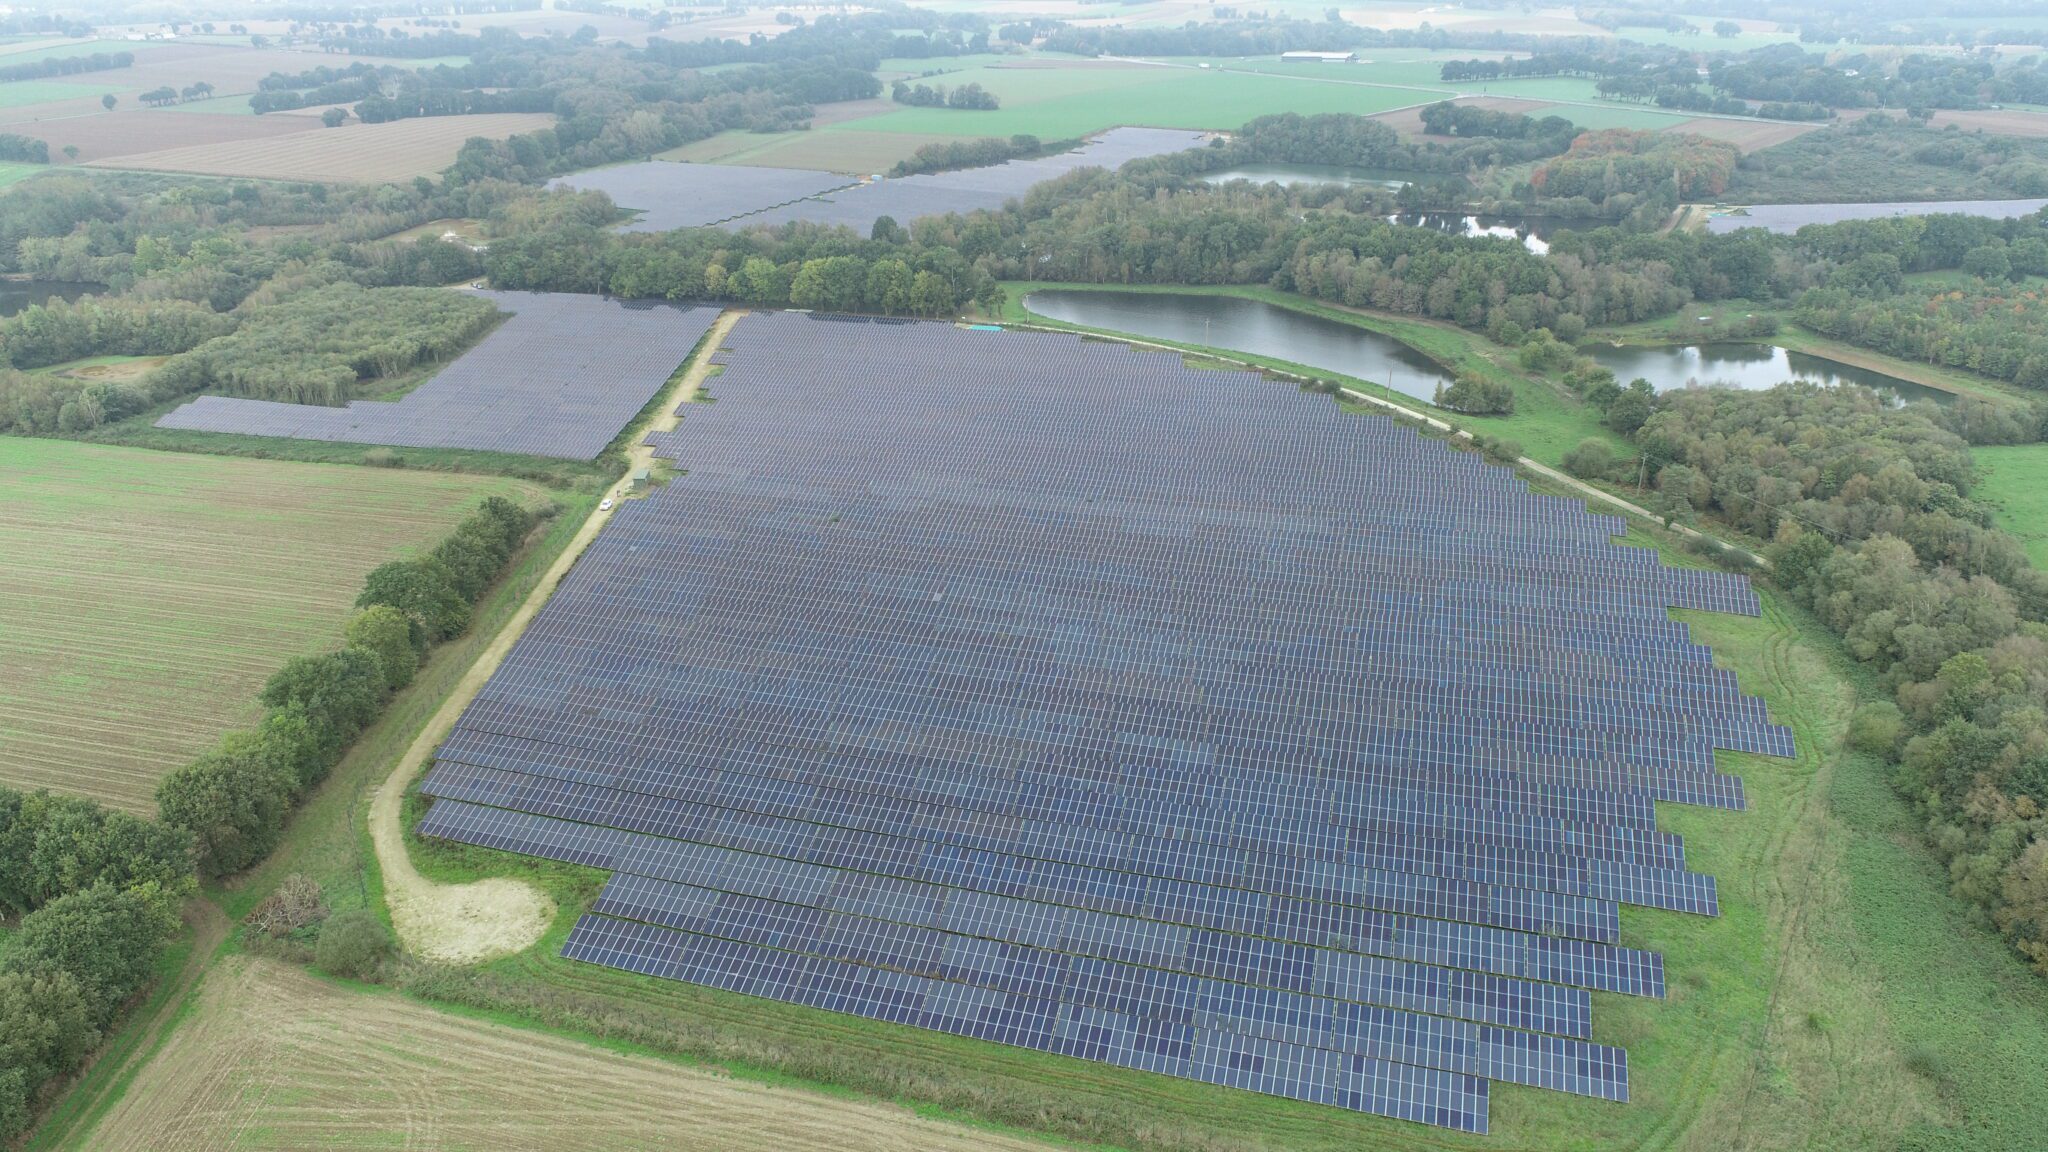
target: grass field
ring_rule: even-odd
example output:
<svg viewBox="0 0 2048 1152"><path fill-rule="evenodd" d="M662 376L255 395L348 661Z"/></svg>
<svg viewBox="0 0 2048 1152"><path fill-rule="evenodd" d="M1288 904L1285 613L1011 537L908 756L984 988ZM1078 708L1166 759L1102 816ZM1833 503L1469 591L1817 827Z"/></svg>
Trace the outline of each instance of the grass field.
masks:
<svg viewBox="0 0 2048 1152"><path fill-rule="evenodd" d="M0 190L38 174L49 170L49 166L36 164L0 162Z"/></svg>
<svg viewBox="0 0 2048 1152"><path fill-rule="evenodd" d="M261 682L288 658L335 642L364 573L385 560L438 540L477 500L492 493L530 499L534 486L505 479L227 459L8 437L0 440L0 668L0 780L17 787L43 787L89 795L138 811L150 810L156 778L204 750L226 729L252 719Z"/></svg>
<svg viewBox="0 0 2048 1152"><path fill-rule="evenodd" d="M1971 453L1980 470L1979 484L1973 495L1998 509L1998 525L2022 541L2033 564L2048 570L2048 445L1975 446Z"/></svg>
<svg viewBox="0 0 2048 1152"><path fill-rule="evenodd" d="M10 108L99 96L105 93L125 91L122 85L45 80L24 80L0 83L0 108Z"/></svg>
<svg viewBox="0 0 2048 1152"><path fill-rule="evenodd" d="M1079 136L1119 125L1228 130L1258 116L1290 111L1306 115L1329 112L1371 114L1429 100L1432 93L1393 88L1165 66L1122 68L974 68L948 74L938 81L950 87L974 81L998 95L1003 107L987 112L911 108L845 124L840 129L937 135L996 136L1027 133L1050 139Z"/></svg>
<svg viewBox="0 0 2048 1152"><path fill-rule="evenodd" d="M115 1152L207 1152L221 1148L267 1149L404 1147L408 1149L613 1150L672 1147L762 1150L827 1147L882 1152L906 1148L942 1152L1043 1148L1033 1141L922 1118L906 1107L744 1081L646 1056L620 1053L541 1032L448 1013L390 993L369 994L325 981L281 962L230 954L209 974L187 1018L91 1136L90 1147Z"/></svg>
<svg viewBox="0 0 2048 1152"><path fill-rule="evenodd" d="M169 171L269 179L361 183L393 182L438 173L453 161L462 144L472 137L502 138L552 125L552 114L511 113L417 118L378 124L360 124L295 132L288 138L228 141L121 156L96 162L103 167ZM286 123L304 118L282 118Z"/></svg>

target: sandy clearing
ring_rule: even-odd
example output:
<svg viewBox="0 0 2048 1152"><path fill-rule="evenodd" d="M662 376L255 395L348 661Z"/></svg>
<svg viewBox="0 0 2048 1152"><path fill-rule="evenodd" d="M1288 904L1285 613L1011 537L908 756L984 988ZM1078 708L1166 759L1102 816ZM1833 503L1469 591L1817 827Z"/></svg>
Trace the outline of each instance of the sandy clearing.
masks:
<svg viewBox="0 0 2048 1152"><path fill-rule="evenodd" d="M207 977L192 1010L81 1146L99 1152L205 1152L228 1147L259 1150L365 1147L562 1152L661 1148L729 1152L825 1148L862 1152L1023 1150L1047 1147L1018 1137L921 1118L902 1106L751 1083L649 1057L622 1054L553 1035L453 1015L391 993L351 990L277 961L234 954Z"/></svg>
<svg viewBox="0 0 2048 1152"><path fill-rule="evenodd" d="M476 661L377 790L370 811L370 827L393 923L406 948L418 956L447 963L474 963L520 951L537 941L554 918L555 907L545 894L524 881L499 876L460 885L437 884L418 873L405 849L400 817L404 793L564 577L610 517L610 511L593 512L529 596ZM688 371L667 396L649 431L671 430L680 419L677 410L709 376L711 353L718 349L743 312L728 311L716 321L701 344ZM652 450L643 443L629 449L629 472L653 463ZM630 483L622 478L609 494L615 501L624 498Z"/></svg>
<svg viewBox="0 0 2048 1152"><path fill-rule="evenodd" d="M98 161L98 166L272 179L354 183L394 182L437 173L452 163L464 142L475 137L499 139L553 125L554 116L543 113L494 114L416 118L378 124L358 124L293 133L290 137L173 148ZM303 119L291 118L286 122L303 125Z"/></svg>

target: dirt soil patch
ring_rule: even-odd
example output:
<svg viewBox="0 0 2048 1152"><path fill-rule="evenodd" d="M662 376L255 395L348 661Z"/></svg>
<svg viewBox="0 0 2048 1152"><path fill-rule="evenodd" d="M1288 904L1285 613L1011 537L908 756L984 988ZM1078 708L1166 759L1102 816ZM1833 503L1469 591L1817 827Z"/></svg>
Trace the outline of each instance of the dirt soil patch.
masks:
<svg viewBox="0 0 2048 1152"><path fill-rule="evenodd" d="M1816 122L1766 122L1700 117L1675 122L1664 131L1684 133L1732 143L1745 153L1782 144L1824 126Z"/></svg>
<svg viewBox="0 0 2048 1152"><path fill-rule="evenodd" d="M451 1015L390 993L351 990L276 961L234 954L206 978L195 1005L84 1144L106 1152L210 1152L217 1149L384 1148L580 1152L655 1148L734 1152L818 1148L875 1152L1043 1149L1037 1142L923 1118L900 1106L749 1083L649 1057L622 1054L556 1036Z"/></svg>
<svg viewBox="0 0 2048 1152"><path fill-rule="evenodd" d="M270 116L237 116L134 109L7 125L7 131L47 141L54 156L67 144L80 148L80 162L106 160L168 149L263 141L322 128L318 121Z"/></svg>
<svg viewBox="0 0 2048 1152"><path fill-rule="evenodd" d="M288 137L165 149L100 161L99 166L267 179L354 183L396 182L438 173L452 163L462 144L474 137L500 139L550 126L555 120L551 114L512 113L460 116L425 117L378 124L359 124L297 132ZM308 121L295 117L280 120L295 127Z"/></svg>
<svg viewBox="0 0 2048 1152"><path fill-rule="evenodd" d="M1954 125L1964 131L1982 130L1989 134L2033 138L2048 137L2048 113L2012 109L1963 111L1943 110L1935 112L1930 122L1936 128Z"/></svg>

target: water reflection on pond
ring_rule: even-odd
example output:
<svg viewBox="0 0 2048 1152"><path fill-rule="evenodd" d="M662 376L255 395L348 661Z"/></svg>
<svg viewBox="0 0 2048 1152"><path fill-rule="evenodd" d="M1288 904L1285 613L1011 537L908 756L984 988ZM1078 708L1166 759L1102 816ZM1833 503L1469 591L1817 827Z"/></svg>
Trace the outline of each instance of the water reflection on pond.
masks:
<svg viewBox="0 0 2048 1152"><path fill-rule="evenodd" d="M1296 312L1259 301L1228 296L1116 291L1047 290L1032 293L1024 299L1025 308L1050 319L1140 336L1282 359L1391 387L1395 391L1428 402L1439 385L1451 382L1433 361L1397 341L1346 323Z"/></svg>
<svg viewBox="0 0 2048 1152"><path fill-rule="evenodd" d="M1331 183L1347 186L1373 186L1394 190L1404 187L1418 178L1416 174L1387 169L1357 168L1320 165L1278 163L1252 163L1235 166L1227 170L1204 174L1201 178L1205 183L1220 184L1239 179L1290 186L1298 184Z"/></svg>
<svg viewBox="0 0 2048 1152"><path fill-rule="evenodd" d="M43 304L53 299L74 301L87 294L105 293L106 287L98 283L30 280L0 280L0 317L16 315L33 305Z"/></svg>
<svg viewBox="0 0 2048 1152"><path fill-rule="evenodd" d="M1894 394L1902 400L1931 400L1940 404L1952 401L1952 394L1883 373L1771 345L1740 343L1709 343L1677 346L1603 346L1592 349L1591 356L1623 383L1639 377L1648 379L1658 392L1695 385L1724 384L1748 390L1768 389L1791 379L1828 385L1857 384Z"/></svg>
<svg viewBox="0 0 2048 1152"><path fill-rule="evenodd" d="M1549 251L1548 238L1554 233L1567 230L1572 222L1545 218L1473 215L1449 212L1445 213L1404 213L1387 216L1388 222L1430 228L1441 232L1469 237L1489 236L1518 239L1532 252L1543 255Z"/></svg>

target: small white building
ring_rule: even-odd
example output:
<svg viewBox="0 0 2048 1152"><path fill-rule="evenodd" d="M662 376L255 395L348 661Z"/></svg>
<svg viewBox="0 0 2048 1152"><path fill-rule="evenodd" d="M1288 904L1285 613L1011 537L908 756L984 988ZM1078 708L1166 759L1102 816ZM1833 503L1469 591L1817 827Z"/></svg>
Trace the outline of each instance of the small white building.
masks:
<svg viewBox="0 0 2048 1152"><path fill-rule="evenodd" d="M1281 53L1281 59L1285 62L1349 63L1356 61L1356 53L1348 51L1343 52L1327 51L1289 51Z"/></svg>

